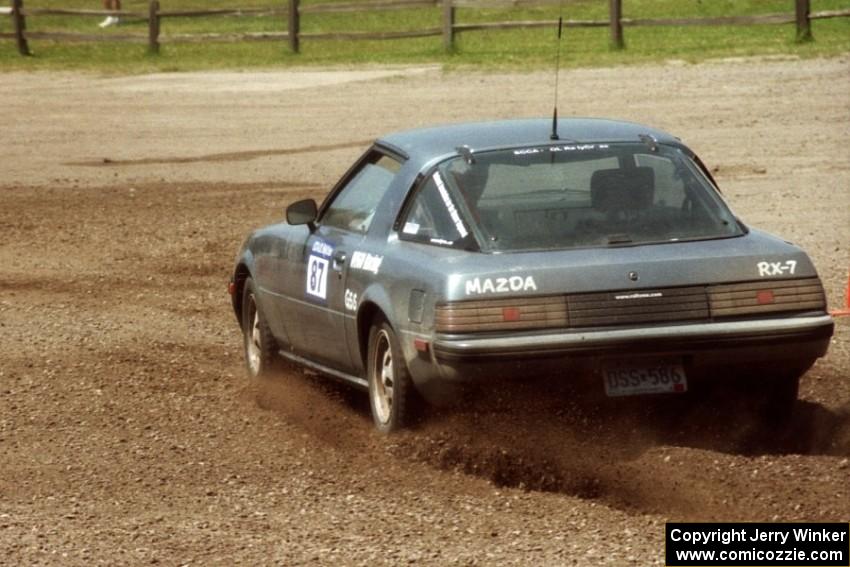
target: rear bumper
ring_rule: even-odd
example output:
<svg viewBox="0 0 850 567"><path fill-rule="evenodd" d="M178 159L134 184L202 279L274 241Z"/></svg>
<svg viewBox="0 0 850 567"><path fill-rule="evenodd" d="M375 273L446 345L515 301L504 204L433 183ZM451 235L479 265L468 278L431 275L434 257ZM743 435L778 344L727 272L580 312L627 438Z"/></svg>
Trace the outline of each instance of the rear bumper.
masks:
<svg viewBox="0 0 850 567"><path fill-rule="evenodd" d="M451 365L455 362L463 362L544 357L599 356L634 354L714 353L720 363L729 351L734 351L736 356L730 363L756 361L767 355L798 359L807 358L812 359L825 355L835 325L829 314L788 318L674 325L628 329L605 329L533 334L529 333L509 335L480 337L446 336L438 337L433 344L434 357L440 365Z"/></svg>
<svg viewBox="0 0 850 567"><path fill-rule="evenodd" d="M434 404L453 403L469 383L486 383L501 379L546 376L556 379L573 379L593 375L583 371L595 369L618 357L657 356L679 358L686 369L690 387L704 380L711 380L749 369L794 368L803 370L826 353L834 328L833 318L825 314L808 314L793 317L727 322L671 325L625 329L604 329L510 334L483 336L436 335L428 356L418 353L408 360L409 369L419 391Z"/></svg>

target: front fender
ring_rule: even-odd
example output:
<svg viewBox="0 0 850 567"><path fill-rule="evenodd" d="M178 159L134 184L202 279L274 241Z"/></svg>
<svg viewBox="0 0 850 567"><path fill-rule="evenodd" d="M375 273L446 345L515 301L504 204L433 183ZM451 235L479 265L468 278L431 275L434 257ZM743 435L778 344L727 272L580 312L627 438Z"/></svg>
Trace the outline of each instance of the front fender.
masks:
<svg viewBox="0 0 850 567"><path fill-rule="evenodd" d="M241 306L245 280L249 277L253 278L254 270L254 257L252 252L247 246L247 240L238 253L230 280L231 297L231 302L237 322L241 327L242 322L241 317Z"/></svg>

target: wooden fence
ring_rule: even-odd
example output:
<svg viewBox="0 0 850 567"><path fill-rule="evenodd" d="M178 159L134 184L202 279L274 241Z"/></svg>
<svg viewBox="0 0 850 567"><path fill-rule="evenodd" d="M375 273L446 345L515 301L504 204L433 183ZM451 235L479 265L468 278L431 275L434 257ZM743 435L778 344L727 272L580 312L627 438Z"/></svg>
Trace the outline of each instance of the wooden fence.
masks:
<svg viewBox="0 0 850 567"><path fill-rule="evenodd" d="M536 20L475 23L457 23L457 9L525 8L558 5L561 0L374 0L361 2L335 3L300 6L300 0L289 0L279 8L254 8L169 11L161 9L159 0L150 0L147 12L57 9L53 8L25 8L22 0L10 0L12 7L0 10L9 14L13 23L14 33L0 33L0 38L15 39L20 55L30 55L28 40L33 39L80 41L118 41L147 43L150 53L158 53L162 43L221 41L286 41L290 50L296 53L300 51L300 42L305 39L376 40L441 36L445 50L453 50L457 33L479 30L556 27L559 20ZM624 49L624 27L641 26L744 25L796 23L797 41L812 40L811 20L850 16L850 9L811 12L809 0L788 0L794 4L794 13L698 18L623 18L623 0L609 0L609 18L605 20L563 20L563 27L609 27L611 46L616 49ZM370 32L302 32L300 24L302 15L329 13L404 10L415 8L439 8L442 15L442 26L417 30ZM211 16L269 16L281 18L281 28L286 17L286 32L183 34L161 35L162 19L205 17ZM59 32L26 32L26 18L41 15L89 16L94 17L114 16L148 22L148 34L90 34Z"/></svg>

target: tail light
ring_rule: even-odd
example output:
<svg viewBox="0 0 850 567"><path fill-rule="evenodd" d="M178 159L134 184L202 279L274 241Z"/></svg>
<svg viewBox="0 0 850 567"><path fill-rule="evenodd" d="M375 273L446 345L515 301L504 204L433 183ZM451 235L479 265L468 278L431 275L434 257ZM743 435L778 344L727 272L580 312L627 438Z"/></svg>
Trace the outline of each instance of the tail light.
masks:
<svg viewBox="0 0 850 567"><path fill-rule="evenodd" d="M614 291L531 297L448 302L437 306L435 313L435 331L439 333L465 333L537 329L627 326L693 321L707 321L728 317L755 316L767 314L826 310L826 303L823 288L819 279L815 277L789 280L755 281L732 284L704 285L659 289L655 297L625 301L619 296L622 292Z"/></svg>
<svg viewBox="0 0 850 567"><path fill-rule="evenodd" d="M820 281L817 277L786 280L777 280L714 285L708 287L709 304L712 317L723 317L812 310L824 310L826 306L824 291Z"/></svg>
<svg viewBox="0 0 850 567"><path fill-rule="evenodd" d="M565 296L553 296L451 302L436 306L435 316L435 331L442 333L465 333L474 332L555 328L568 326L567 304Z"/></svg>

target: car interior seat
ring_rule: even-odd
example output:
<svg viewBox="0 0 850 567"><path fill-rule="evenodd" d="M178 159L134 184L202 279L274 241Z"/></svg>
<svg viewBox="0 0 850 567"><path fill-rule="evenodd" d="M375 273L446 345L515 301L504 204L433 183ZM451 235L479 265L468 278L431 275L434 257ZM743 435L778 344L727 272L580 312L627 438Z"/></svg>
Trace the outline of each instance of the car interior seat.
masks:
<svg viewBox="0 0 850 567"><path fill-rule="evenodd" d="M590 182L591 198L591 205L594 210L604 213L609 221L633 219L641 213L652 207L655 193L655 173L651 167L636 167L627 169L609 169L596 171L592 174Z"/></svg>

